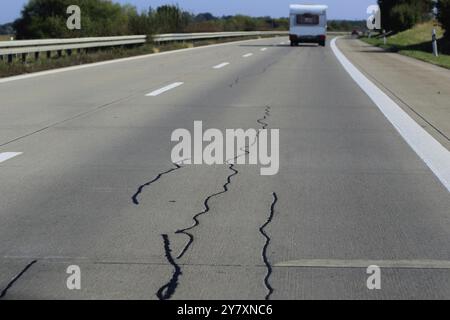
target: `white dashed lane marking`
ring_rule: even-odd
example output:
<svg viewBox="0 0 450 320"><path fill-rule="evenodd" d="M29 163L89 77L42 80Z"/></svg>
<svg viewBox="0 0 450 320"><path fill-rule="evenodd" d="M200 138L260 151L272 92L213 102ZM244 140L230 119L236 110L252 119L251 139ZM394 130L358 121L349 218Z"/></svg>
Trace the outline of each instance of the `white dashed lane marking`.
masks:
<svg viewBox="0 0 450 320"><path fill-rule="evenodd" d="M8 160L18 156L22 154L21 152L3 152L5 153L0 153L0 163L4 162Z"/></svg>
<svg viewBox="0 0 450 320"><path fill-rule="evenodd" d="M146 96L153 97L157 96L168 91L178 87L184 84L183 82L176 82L169 85L154 91L146 95Z"/></svg>
<svg viewBox="0 0 450 320"><path fill-rule="evenodd" d="M230 64L229 62L225 62L223 63L222 63L213 67L213 69L220 69Z"/></svg>

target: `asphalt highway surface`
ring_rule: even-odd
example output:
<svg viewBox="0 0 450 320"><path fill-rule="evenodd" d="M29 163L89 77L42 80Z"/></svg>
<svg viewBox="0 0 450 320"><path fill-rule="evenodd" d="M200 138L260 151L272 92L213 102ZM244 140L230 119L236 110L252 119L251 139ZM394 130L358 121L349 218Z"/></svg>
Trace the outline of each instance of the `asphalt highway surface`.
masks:
<svg viewBox="0 0 450 320"><path fill-rule="evenodd" d="M448 190L341 65L327 43L325 48L314 45L289 46L288 38L271 38L232 43L104 64L0 83L0 293L3 299L357 299L389 299L450 298L450 199ZM194 121L203 121L204 128L229 129L280 129L279 172L272 176L261 176L259 165L178 165L171 163L172 133L180 127L193 131ZM381 290L369 290L367 268L373 264L381 266ZM81 269L81 290L69 290L67 268L74 265Z"/></svg>

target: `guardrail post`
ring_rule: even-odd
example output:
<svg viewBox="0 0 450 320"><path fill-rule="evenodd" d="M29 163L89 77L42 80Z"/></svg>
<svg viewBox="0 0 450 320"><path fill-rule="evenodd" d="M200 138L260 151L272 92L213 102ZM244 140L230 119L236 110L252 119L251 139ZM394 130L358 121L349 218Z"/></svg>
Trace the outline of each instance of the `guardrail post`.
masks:
<svg viewBox="0 0 450 320"><path fill-rule="evenodd" d="M51 51L47 51L46 54L47 59L51 59Z"/></svg>
<svg viewBox="0 0 450 320"><path fill-rule="evenodd" d="M57 50L57 54L60 59L62 56L62 50Z"/></svg>
<svg viewBox="0 0 450 320"><path fill-rule="evenodd" d="M22 57L21 58L23 63L25 63L27 58L27 53L22 53Z"/></svg>
<svg viewBox="0 0 450 320"><path fill-rule="evenodd" d="M38 60L40 55L40 53L39 52L35 52L34 55L35 60Z"/></svg>
<svg viewBox="0 0 450 320"><path fill-rule="evenodd" d="M436 30L437 29L433 28L432 36L432 40L433 54L436 58L437 57L439 56L438 52L437 37Z"/></svg>
<svg viewBox="0 0 450 320"><path fill-rule="evenodd" d="M72 51L73 50L69 49L67 50L66 51L67 55L70 56L72 55Z"/></svg>
<svg viewBox="0 0 450 320"><path fill-rule="evenodd" d="M12 63L13 61L13 56L14 55L10 54L8 56L8 63Z"/></svg>

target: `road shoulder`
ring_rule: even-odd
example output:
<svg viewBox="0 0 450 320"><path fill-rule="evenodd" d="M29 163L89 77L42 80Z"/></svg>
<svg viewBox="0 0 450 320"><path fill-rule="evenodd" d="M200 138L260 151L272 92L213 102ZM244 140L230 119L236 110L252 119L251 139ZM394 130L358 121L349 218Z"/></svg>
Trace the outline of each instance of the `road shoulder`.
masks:
<svg viewBox="0 0 450 320"><path fill-rule="evenodd" d="M450 71L440 67L394 53L387 52L356 39L342 38L337 41L338 47L349 60L376 85L391 98L412 118L445 147L450 151L450 102L450 85Z"/></svg>

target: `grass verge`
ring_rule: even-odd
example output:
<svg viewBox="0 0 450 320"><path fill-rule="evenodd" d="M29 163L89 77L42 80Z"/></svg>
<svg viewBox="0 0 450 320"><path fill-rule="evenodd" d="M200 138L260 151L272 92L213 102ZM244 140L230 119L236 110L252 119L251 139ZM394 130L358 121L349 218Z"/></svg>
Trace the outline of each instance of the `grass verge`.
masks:
<svg viewBox="0 0 450 320"><path fill-rule="evenodd" d="M0 35L0 41L10 41L10 40L12 36L10 35Z"/></svg>
<svg viewBox="0 0 450 320"><path fill-rule="evenodd" d="M432 52L431 32L434 27L432 22L420 24L411 29L389 37L388 36L386 46L384 43L383 38L360 38L367 43L384 49L391 52L395 52L446 68L450 69L450 41L443 38L443 28L437 27L439 57L435 57Z"/></svg>

